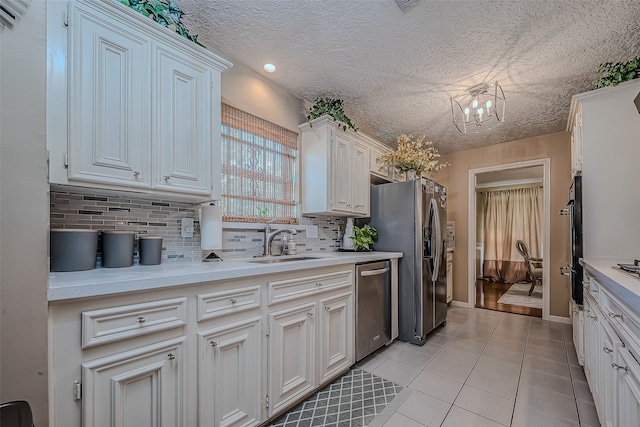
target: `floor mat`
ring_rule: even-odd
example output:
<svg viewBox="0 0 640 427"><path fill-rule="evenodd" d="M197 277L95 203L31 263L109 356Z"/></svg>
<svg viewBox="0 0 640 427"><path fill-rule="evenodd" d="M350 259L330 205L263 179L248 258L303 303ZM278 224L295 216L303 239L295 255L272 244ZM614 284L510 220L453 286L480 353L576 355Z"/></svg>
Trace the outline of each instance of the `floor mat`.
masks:
<svg viewBox="0 0 640 427"><path fill-rule="evenodd" d="M382 426L401 404L411 393L409 389L359 369L353 369L291 410L271 424L272 427L300 427L323 426L350 427L369 426L373 427Z"/></svg>
<svg viewBox="0 0 640 427"><path fill-rule="evenodd" d="M509 288L505 294L500 297L497 303L506 304L517 305L542 309L542 286L537 284L531 296L527 295L532 284L528 283L515 283Z"/></svg>

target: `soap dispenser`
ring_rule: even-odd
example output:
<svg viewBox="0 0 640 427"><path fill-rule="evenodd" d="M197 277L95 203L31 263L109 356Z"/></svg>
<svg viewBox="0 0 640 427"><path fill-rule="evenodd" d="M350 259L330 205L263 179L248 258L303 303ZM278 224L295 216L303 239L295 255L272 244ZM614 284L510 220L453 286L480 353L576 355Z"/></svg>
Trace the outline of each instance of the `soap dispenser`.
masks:
<svg viewBox="0 0 640 427"><path fill-rule="evenodd" d="M350 237L354 236L354 227L353 218L347 218L347 222L345 230L343 237L343 249L346 250L354 250L354 242Z"/></svg>

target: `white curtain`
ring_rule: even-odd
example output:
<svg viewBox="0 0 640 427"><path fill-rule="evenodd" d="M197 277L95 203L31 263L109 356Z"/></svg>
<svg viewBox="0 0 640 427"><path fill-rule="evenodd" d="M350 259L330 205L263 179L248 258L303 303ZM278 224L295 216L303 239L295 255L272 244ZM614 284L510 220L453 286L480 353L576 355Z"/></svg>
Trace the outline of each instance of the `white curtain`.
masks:
<svg viewBox="0 0 640 427"><path fill-rule="evenodd" d="M483 271L485 278L510 283L526 280L526 270L523 257L516 251L516 240L522 240L528 245L531 256L540 257L541 251L543 192L541 187L533 187L483 192L484 239L485 257Z"/></svg>

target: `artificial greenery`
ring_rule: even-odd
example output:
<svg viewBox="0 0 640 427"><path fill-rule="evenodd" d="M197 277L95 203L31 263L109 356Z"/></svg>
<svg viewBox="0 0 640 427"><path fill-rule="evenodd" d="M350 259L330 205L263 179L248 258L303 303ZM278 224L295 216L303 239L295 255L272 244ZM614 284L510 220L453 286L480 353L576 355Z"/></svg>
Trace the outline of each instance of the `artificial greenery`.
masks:
<svg viewBox="0 0 640 427"><path fill-rule="evenodd" d="M640 56L630 60L631 61L614 63L610 62L600 64L597 70L598 76L600 77L593 81L593 89L596 89L609 86L615 86L623 82L640 77Z"/></svg>
<svg viewBox="0 0 640 427"><path fill-rule="evenodd" d="M357 128L345 114L343 104L343 100L324 97L326 98L316 98L316 99L307 116L309 122L314 119L322 116L326 114L330 115L334 121L340 123L345 132L348 127L357 133Z"/></svg>
<svg viewBox="0 0 640 427"><path fill-rule="evenodd" d="M375 227L370 226L366 224L363 227L353 226L354 236L348 237L354 241L354 250L359 251L370 251L373 244L377 236L377 231Z"/></svg>
<svg viewBox="0 0 640 427"><path fill-rule="evenodd" d="M182 16L184 16L184 13L175 2L164 0L118 0L123 4L132 8L145 16L149 17L163 26L170 29L201 46L204 47L198 40L198 35L191 35L188 30L181 21Z"/></svg>

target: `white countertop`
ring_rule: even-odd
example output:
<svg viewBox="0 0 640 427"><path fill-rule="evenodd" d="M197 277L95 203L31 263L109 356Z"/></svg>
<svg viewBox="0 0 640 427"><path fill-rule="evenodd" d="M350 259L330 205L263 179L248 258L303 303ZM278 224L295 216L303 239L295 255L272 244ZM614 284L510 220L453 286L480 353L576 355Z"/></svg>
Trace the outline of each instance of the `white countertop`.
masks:
<svg viewBox="0 0 640 427"><path fill-rule="evenodd" d="M599 283L609 289L615 294L634 311L640 314L640 278L629 275L620 270L612 267L620 263L628 263L632 265L633 261L625 260L595 259L582 259L581 264L591 272L595 276Z"/></svg>
<svg viewBox="0 0 640 427"><path fill-rule="evenodd" d="M48 301L57 301L155 289L213 281L232 279L338 265L398 258L403 257L401 252L377 252L349 252L303 253L292 257L314 257L314 259L264 264L253 262L262 258L213 262L175 262L167 261L159 265L149 266L138 265L124 268L105 268L83 271L50 273L49 278Z"/></svg>

